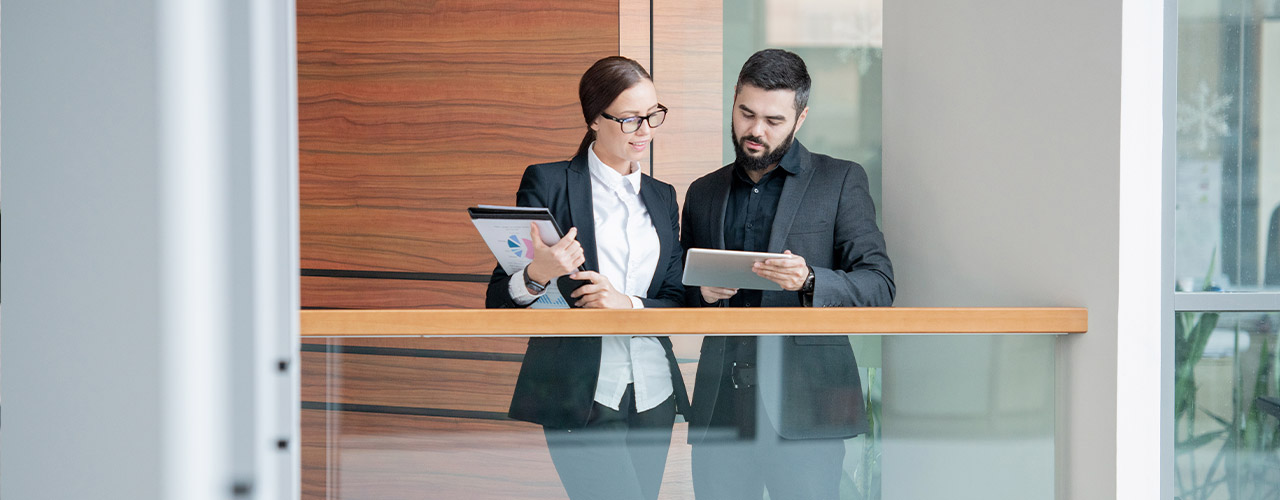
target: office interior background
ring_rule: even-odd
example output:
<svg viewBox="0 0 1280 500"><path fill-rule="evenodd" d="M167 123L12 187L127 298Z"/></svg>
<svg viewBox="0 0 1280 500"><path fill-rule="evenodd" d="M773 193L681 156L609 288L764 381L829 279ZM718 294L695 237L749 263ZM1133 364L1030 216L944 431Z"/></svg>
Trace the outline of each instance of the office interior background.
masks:
<svg viewBox="0 0 1280 500"><path fill-rule="evenodd" d="M1256 405L1256 396L1280 396L1280 4L1273 0L946 2L940 0L395 2L161 0L85 2L6 1L0 14L0 166L5 211L0 376L6 416L0 494L9 498L562 498L562 492L537 427L503 419L524 338L299 339L298 309L478 308L493 262L461 209L480 203L510 204L524 165L567 158L582 133L574 89L582 70L599 57L621 53L650 67L662 102L672 109L646 168L682 193L690 181L733 159L725 128L737 69L755 49L781 46L804 56L816 81L810 116L799 137L809 148L864 165L898 278L898 306L1077 306L1089 308L1089 333L1070 336L852 336L877 421L875 433L847 441L846 498L1274 498L1280 494L1280 421ZM691 498L687 448L678 424L663 490L664 498ZM688 381L696 367L698 338L679 337L676 348Z"/></svg>

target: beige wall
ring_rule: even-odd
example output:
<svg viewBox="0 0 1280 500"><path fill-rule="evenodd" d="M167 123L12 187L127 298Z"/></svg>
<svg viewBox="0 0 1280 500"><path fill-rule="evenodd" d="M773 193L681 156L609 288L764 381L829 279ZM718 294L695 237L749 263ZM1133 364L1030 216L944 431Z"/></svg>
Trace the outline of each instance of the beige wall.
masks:
<svg viewBox="0 0 1280 500"><path fill-rule="evenodd" d="M1057 342L1057 486L1042 498L1091 500L1117 497L1117 338L1120 309L1121 133L1121 3L1103 0L1065 2L904 0L885 2L884 55L884 225L899 287L897 306L1082 306L1090 309L1089 333ZM886 389L901 390L902 372L929 373L947 360L915 357L899 338L885 340ZM922 471L909 466L912 456L894 455L889 443L898 437L886 422L885 498L896 498L888 487ZM981 484L936 492L939 498L984 498ZM995 459L981 456L953 463L955 467L983 467ZM1148 189L1160 191L1159 176Z"/></svg>

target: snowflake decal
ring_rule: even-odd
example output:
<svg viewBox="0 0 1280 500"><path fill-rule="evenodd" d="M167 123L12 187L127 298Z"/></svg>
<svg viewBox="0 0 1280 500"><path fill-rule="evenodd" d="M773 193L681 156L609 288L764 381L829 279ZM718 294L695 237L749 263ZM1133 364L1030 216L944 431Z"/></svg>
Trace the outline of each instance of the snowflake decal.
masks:
<svg viewBox="0 0 1280 500"><path fill-rule="evenodd" d="M878 0L855 0L849 7L848 15L835 20L833 30L836 38L848 46L839 50L836 55L843 64L852 60L856 61L860 75L865 75L874 60L882 57L883 37L883 12L882 2Z"/></svg>
<svg viewBox="0 0 1280 500"><path fill-rule="evenodd" d="M1228 95L1219 95L1212 92L1209 86L1205 81L1201 81L1198 89L1189 101L1180 101L1178 105L1177 128L1179 133L1195 134L1198 150L1202 152L1207 151L1210 139L1215 139L1227 136L1230 131L1226 119L1226 108L1232 101L1232 97Z"/></svg>

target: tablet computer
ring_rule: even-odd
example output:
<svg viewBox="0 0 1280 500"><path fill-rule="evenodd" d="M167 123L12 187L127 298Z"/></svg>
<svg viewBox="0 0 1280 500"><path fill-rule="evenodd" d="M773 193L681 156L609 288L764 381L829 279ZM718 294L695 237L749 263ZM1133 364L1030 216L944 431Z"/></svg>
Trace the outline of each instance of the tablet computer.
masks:
<svg viewBox="0 0 1280 500"><path fill-rule="evenodd" d="M773 258L792 258L793 256L785 254L693 248L687 252L682 283L689 286L708 286L730 288L781 291L781 286L774 282L760 276L751 270L753 263Z"/></svg>

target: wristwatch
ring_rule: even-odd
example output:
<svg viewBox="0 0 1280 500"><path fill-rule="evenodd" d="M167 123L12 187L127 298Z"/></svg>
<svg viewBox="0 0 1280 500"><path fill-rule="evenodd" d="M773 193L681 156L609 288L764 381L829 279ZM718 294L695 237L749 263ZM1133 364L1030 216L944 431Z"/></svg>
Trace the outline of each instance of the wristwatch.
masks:
<svg viewBox="0 0 1280 500"><path fill-rule="evenodd" d="M809 271L807 276L802 286L799 291L802 293L811 295L814 291L815 285L815 274L813 268L809 265Z"/></svg>
<svg viewBox="0 0 1280 500"><path fill-rule="evenodd" d="M531 294L535 295L542 294L546 289L547 285L541 284L532 280L526 269L523 274L525 287Z"/></svg>

